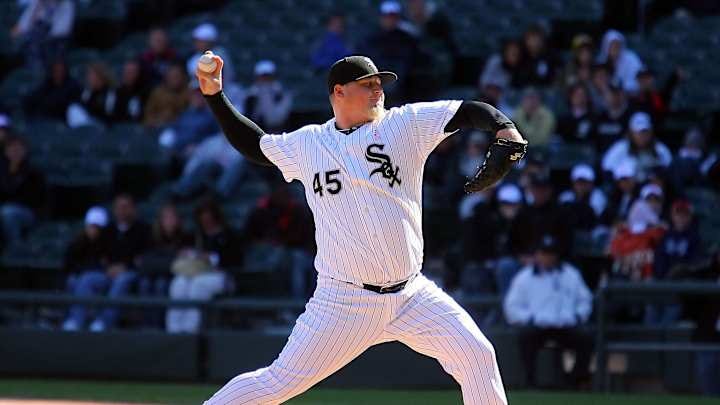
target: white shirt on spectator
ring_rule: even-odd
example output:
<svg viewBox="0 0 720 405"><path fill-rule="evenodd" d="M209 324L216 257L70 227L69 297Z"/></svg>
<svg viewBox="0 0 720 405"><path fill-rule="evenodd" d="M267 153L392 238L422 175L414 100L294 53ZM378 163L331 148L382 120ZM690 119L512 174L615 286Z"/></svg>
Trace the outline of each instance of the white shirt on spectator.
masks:
<svg viewBox="0 0 720 405"><path fill-rule="evenodd" d="M652 163L658 165L666 167L672 163L672 154L668 147L660 141L656 141L654 146L656 157L654 158L655 162L646 162L631 153L630 141L626 139L622 139L612 144L605 154L602 159L602 170L611 172L617 167L625 162L631 162L638 170L638 176L641 181L645 179L647 168L649 170L648 163Z"/></svg>
<svg viewBox="0 0 720 405"><path fill-rule="evenodd" d="M558 270L546 271L538 271L532 266L525 266L514 278L504 300L504 310L507 321L511 324L518 325L524 325L531 324L538 327L571 327L587 320L591 314L592 306L592 295L578 270L568 263L560 262Z"/></svg>

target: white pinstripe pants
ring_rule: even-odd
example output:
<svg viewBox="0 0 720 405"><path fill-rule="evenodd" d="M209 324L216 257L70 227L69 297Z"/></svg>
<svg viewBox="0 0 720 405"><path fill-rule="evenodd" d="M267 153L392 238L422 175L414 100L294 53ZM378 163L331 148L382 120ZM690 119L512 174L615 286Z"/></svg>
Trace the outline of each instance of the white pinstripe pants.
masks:
<svg viewBox="0 0 720 405"><path fill-rule="evenodd" d="M445 370L461 385L464 404L505 405L507 401L493 347L469 315L454 300L427 278L421 275L410 281L402 292L387 294L378 294L353 285L321 276L316 291L306 306L305 312L299 317L286 345L278 357L270 366L239 375L230 381L207 401L204 405L279 404L300 394L338 370L375 344L397 340L418 352L437 359Z"/></svg>

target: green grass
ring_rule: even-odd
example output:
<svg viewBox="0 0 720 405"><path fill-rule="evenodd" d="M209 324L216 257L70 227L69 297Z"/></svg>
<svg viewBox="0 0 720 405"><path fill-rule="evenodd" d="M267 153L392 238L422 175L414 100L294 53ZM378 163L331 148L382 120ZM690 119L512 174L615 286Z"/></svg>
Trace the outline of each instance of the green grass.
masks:
<svg viewBox="0 0 720 405"><path fill-rule="evenodd" d="M12 379L0 380L0 398L72 399L117 402L136 402L173 405L200 404L219 387L214 385L139 383L105 382L92 382L69 380L53 380L49 381ZM290 404L337 405L382 404L404 405L441 404L461 404L460 391L399 391L314 389L287 403ZM690 405L717 404L717 400L665 395L659 396L578 394L545 392L516 392L509 392L509 402L513 405L653 405Z"/></svg>

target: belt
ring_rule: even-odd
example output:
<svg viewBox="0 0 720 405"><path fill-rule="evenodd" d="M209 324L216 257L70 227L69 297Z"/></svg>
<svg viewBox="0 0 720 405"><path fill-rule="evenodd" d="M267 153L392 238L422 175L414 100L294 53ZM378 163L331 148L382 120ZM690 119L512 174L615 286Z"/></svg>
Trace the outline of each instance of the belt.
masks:
<svg viewBox="0 0 720 405"><path fill-rule="evenodd" d="M379 294L394 293L403 290L406 285L415 277L415 274L405 280L395 284L383 286L374 285L370 284L363 284L362 287L367 290L372 291Z"/></svg>

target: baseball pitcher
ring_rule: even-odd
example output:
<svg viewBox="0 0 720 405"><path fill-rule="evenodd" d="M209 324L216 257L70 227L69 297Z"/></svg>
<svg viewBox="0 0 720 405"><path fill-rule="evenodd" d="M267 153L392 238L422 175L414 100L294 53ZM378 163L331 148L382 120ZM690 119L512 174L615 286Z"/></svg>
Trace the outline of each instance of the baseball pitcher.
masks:
<svg viewBox="0 0 720 405"><path fill-rule="evenodd" d="M267 134L248 118L238 113L222 91L222 58L211 54L217 68L196 71L201 90L230 143L249 160L260 165L278 167L287 183L297 179L302 183L316 226L317 255L314 264L318 274L317 287L277 359L267 367L236 376L205 403L209 405L240 404L279 404L300 394L347 364L371 346L384 342L399 341L418 352L437 359L445 370L461 385L464 404L506 404L507 400L493 347L466 311L447 294L421 273L423 261L423 240L421 223L423 170L427 157L442 140L461 129L470 128L490 131L496 134L485 161L464 187L467 193L482 190L496 183L525 155L527 144L509 119L490 105L474 101L449 100L409 104L385 110L383 86L398 79L396 73L379 70L368 57L351 55L338 61L330 68L327 91L335 117L322 124L306 126L290 133Z"/></svg>

